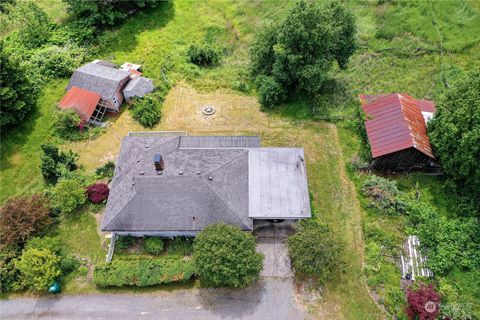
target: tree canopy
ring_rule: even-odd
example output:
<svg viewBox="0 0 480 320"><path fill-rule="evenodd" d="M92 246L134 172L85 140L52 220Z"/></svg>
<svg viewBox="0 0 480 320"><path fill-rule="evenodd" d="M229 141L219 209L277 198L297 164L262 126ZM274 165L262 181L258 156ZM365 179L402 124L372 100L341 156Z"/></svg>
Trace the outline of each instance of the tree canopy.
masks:
<svg viewBox="0 0 480 320"><path fill-rule="evenodd" d="M480 158L480 68L472 71L462 78L458 79L442 98L437 106L437 111L435 117L428 125L429 135L436 153L441 161L442 167L445 172L457 185L460 190L471 195L472 200L477 194L476 204L477 208L480 207L480 199L478 196L478 190L480 190L480 168L479 164Z"/></svg>
<svg viewBox="0 0 480 320"><path fill-rule="evenodd" d="M16 262L16 266L20 273L20 277L22 285L41 291L46 291L56 278L62 274L59 266L60 262L60 258L49 250L47 249L41 249L31 248L23 251L20 259Z"/></svg>
<svg viewBox="0 0 480 320"><path fill-rule="evenodd" d="M338 1L302 1L298 2L282 22L267 26L258 34L251 50L251 74L258 78L256 82L260 95L260 101L264 107L271 107L283 101L287 93L298 92L305 94L310 98L314 98L317 94L321 93L322 87L328 78L328 73L336 61L341 68L345 68L349 58L355 50L355 25L353 17ZM267 99L261 98L264 94L269 95ZM272 90L278 91L273 95Z"/></svg>
<svg viewBox="0 0 480 320"><path fill-rule="evenodd" d="M35 104L36 95L33 84L29 80L25 71L14 58L10 56L4 49L4 45L3 41L0 41L0 111L1 115L0 120L0 127L3 131L6 127L11 127L21 123L22 121Z"/></svg>
<svg viewBox="0 0 480 320"><path fill-rule="evenodd" d="M245 287L253 281L257 279L262 268L263 256L255 251L255 239L251 234L243 232L238 227L221 223L217 223L207 227L197 235L194 245L194 256L196 264L197 273L204 284L215 287L227 286L236 287Z"/></svg>

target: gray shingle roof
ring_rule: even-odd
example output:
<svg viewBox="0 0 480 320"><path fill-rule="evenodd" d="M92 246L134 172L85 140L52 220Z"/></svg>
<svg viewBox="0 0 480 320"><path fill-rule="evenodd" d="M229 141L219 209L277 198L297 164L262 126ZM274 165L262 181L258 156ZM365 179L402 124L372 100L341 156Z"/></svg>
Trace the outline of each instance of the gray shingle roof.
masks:
<svg viewBox="0 0 480 320"><path fill-rule="evenodd" d="M106 214L102 224L102 231L199 231L209 224L220 221L240 226L244 230L252 230L253 224L249 203L254 196L251 191L252 185L251 181L257 181L250 175L252 162L250 153L254 150L261 150L259 137L203 137L181 136L140 136L132 135L124 138L117 163L109 197L107 203ZM302 199L294 203L304 205L303 200L308 198L308 189L302 189L306 194L294 194L301 189L284 184L282 194L287 194L289 199L298 196ZM303 157L303 149L297 148L276 149L280 158L285 157L289 162L292 154L295 158L300 152ZM262 180L276 179L280 169L285 168L275 163L271 165L275 170L267 170L265 174L260 174ZM158 153L162 155L166 167L160 176L155 169L153 158ZM290 218L310 216L309 206L302 212L286 204L287 212L293 213ZM260 182L261 190L256 190L262 198L269 194L269 190L263 188L266 183ZM306 175L300 175L299 183L306 186ZM265 165L264 161L255 166L256 170ZM286 168L297 170L289 163ZM272 195L271 201L279 200Z"/></svg>
<svg viewBox="0 0 480 320"><path fill-rule="evenodd" d="M123 90L126 99L130 99L130 98L135 96L139 97L143 97L144 95L153 91L154 90L154 86L153 81L147 78L143 77L136 77L132 79L128 82L128 83Z"/></svg>
<svg viewBox="0 0 480 320"><path fill-rule="evenodd" d="M108 67L99 64L91 63L87 63L76 70L73 74L66 88L68 91L72 86L76 86L80 88L85 89L100 94L103 99L111 99L114 95L120 82L131 75L126 71Z"/></svg>

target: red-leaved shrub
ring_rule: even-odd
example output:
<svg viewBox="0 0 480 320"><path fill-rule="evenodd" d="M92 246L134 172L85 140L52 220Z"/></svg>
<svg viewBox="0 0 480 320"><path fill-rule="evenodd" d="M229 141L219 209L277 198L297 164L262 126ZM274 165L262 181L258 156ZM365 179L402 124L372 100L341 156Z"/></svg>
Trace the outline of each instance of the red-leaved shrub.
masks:
<svg viewBox="0 0 480 320"><path fill-rule="evenodd" d="M434 289L433 285L420 284L419 288L417 290L407 289L407 307L406 312L409 319L430 320L435 320L439 312L440 300L440 296Z"/></svg>
<svg viewBox="0 0 480 320"><path fill-rule="evenodd" d="M7 200L3 207L0 208L0 243L6 245L13 245L17 244L21 245L31 237L38 234L43 231L45 227L52 223L52 221L49 215L49 202L43 195L34 195L33 196L21 197L14 197Z"/></svg>
<svg viewBox="0 0 480 320"><path fill-rule="evenodd" d="M86 192L87 197L91 202L96 203L100 203L104 201L108 198L109 193L109 189L106 183L96 183L87 187Z"/></svg>

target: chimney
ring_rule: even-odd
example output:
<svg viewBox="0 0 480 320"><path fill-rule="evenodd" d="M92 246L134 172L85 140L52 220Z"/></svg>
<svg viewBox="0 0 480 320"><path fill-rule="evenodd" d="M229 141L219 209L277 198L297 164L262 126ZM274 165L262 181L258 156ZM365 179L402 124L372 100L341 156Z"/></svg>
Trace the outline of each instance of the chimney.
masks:
<svg viewBox="0 0 480 320"><path fill-rule="evenodd" d="M154 161L155 169L158 171L163 171L164 169L164 161L161 155L159 154L155 154L154 157Z"/></svg>

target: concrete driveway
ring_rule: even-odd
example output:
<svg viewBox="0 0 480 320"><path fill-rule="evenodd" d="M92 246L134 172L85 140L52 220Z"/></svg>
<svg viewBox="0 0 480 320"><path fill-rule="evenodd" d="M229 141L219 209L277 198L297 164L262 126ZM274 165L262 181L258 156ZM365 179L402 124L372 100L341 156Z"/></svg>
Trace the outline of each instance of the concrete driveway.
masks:
<svg viewBox="0 0 480 320"><path fill-rule="evenodd" d="M284 241L289 235L293 233L293 223L288 221L280 223L273 223L266 221L255 221L253 233L257 240L257 251L263 253L265 257L263 269L261 273L261 277L275 277L288 278L293 277L293 273L291 269L291 264Z"/></svg>

